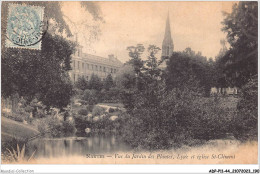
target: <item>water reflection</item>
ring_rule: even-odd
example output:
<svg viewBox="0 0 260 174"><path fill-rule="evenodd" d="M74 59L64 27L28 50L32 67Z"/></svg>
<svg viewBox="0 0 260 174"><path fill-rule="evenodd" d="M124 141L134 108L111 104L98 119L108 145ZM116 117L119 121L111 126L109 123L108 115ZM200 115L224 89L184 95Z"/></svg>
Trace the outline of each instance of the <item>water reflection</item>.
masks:
<svg viewBox="0 0 260 174"><path fill-rule="evenodd" d="M58 138L45 138L37 139L29 143L30 149L28 150L32 151L36 150L36 157L40 157L49 158L65 156L67 157L70 156L79 156L77 155L83 156L87 154L101 154L119 152L125 152L130 150L130 146L129 148L125 143L119 141L116 137L116 135L112 134L106 135L95 134L88 137L80 137Z"/></svg>

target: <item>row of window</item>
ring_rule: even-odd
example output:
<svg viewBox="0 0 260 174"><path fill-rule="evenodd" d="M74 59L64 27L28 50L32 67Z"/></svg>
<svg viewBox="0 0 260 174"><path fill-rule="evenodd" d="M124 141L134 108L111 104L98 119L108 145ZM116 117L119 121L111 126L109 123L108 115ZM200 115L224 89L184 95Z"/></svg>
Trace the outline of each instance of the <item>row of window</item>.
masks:
<svg viewBox="0 0 260 174"><path fill-rule="evenodd" d="M77 70L83 69L81 70L87 69L95 71L100 71L112 73L116 73L117 70L116 69L104 67L96 65L84 63L84 62L77 61L73 60L73 69L79 69Z"/></svg>

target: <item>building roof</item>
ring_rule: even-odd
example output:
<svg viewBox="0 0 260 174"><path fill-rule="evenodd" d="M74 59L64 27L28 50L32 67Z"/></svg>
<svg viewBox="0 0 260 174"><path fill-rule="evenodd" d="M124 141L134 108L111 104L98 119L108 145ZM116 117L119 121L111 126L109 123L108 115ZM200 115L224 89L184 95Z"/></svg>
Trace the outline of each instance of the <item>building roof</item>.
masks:
<svg viewBox="0 0 260 174"><path fill-rule="evenodd" d="M105 58L103 57L90 54L86 53L82 53L82 56L80 57L81 59L92 63L103 64L113 66L117 66L119 67L123 65L122 61L121 63L115 56L113 59L109 58Z"/></svg>

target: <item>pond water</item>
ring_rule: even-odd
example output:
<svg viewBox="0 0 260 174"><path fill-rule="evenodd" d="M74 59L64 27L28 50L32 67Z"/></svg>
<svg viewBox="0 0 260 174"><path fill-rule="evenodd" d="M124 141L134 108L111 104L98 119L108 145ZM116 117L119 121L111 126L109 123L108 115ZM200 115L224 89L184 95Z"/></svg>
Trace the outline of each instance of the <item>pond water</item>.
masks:
<svg viewBox="0 0 260 174"><path fill-rule="evenodd" d="M77 137L55 138L39 138L34 140L29 143L29 153L32 154L34 150L36 150L35 157L38 158L52 158L66 156L66 157L73 156L83 156L87 154L104 154L118 152L125 152L130 150L131 148L124 143L120 141L116 138L116 135L112 134L107 135L105 134L96 134L86 137Z"/></svg>

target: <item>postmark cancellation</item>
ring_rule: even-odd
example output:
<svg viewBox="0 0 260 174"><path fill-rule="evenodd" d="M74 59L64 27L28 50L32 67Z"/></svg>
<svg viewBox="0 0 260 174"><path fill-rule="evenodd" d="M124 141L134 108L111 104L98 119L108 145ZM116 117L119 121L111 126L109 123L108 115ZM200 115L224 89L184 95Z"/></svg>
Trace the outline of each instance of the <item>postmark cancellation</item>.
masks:
<svg viewBox="0 0 260 174"><path fill-rule="evenodd" d="M8 8L9 8L8 14L6 36L6 47L18 48L33 49L40 50L41 48L41 40L45 29L43 19L44 21L44 7L27 5L14 4L10 4Z"/></svg>

